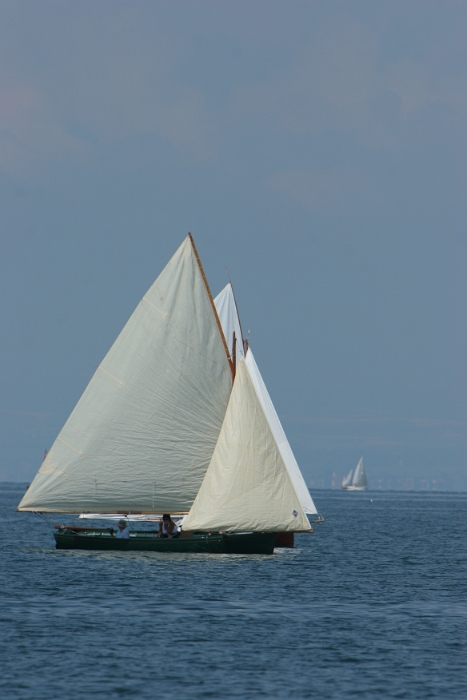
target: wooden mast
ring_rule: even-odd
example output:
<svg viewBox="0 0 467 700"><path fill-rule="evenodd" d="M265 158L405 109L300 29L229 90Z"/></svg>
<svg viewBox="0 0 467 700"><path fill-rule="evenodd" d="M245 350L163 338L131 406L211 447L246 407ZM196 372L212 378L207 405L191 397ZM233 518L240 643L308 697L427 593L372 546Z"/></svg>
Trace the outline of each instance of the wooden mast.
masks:
<svg viewBox="0 0 467 700"><path fill-rule="evenodd" d="M222 340L232 375L232 381L234 381L235 375L235 367L231 357L229 351L222 327L217 312L214 302L204 270L196 247L194 241L192 234L189 231L188 235L192 245L196 260L200 270L211 305Z"/></svg>
<svg viewBox="0 0 467 700"><path fill-rule="evenodd" d="M232 355L233 373L233 377L235 380L236 366L236 335L234 330L233 334L232 347Z"/></svg>

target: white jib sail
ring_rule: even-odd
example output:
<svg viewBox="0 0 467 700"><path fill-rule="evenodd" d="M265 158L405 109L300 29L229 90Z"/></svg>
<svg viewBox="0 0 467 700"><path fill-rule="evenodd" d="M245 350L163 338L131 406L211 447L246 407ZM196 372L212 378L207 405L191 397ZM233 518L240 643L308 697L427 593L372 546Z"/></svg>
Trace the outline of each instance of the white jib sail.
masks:
<svg viewBox="0 0 467 700"><path fill-rule="evenodd" d="M231 372L221 334L190 239L187 238L141 301L97 370L52 447L19 506L19 510L70 512L90 511L103 513L140 512L187 512L196 496L211 459L223 421L232 386Z"/></svg>
<svg viewBox="0 0 467 700"><path fill-rule="evenodd" d="M262 408L245 362L241 359L238 364L236 376L221 432L210 464L198 494L183 525L185 530L269 531L291 531L310 530L309 522L302 506Z"/></svg>
<svg viewBox="0 0 467 700"><path fill-rule="evenodd" d="M363 458L360 458L356 468L355 467L355 472L352 481L352 485L356 488L365 488L368 486L363 464Z"/></svg>
<svg viewBox="0 0 467 700"><path fill-rule="evenodd" d="M344 488L350 486L352 482L353 470L352 468L349 473L347 475L343 480L342 483L342 487Z"/></svg>
<svg viewBox="0 0 467 700"><path fill-rule="evenodd" d="M235 331L236 341L236 350L237 356L244 357L244 350L241 326L236 305L232 287L230 283L215 297L214 301L218 315L224 334L229 351L232 352L233 338L233 334Z"/></svg>
<svg viewBox="0 0 467 700"><path fill-rule="evenodd" d="M277 445L292 480L295 490L306 513L311 514L317 514L317 510L291 448L255 360L250 347L246 356L246 362L251 379ZM228 346L230 349L234 330L238 340L237 345L237 356L244 356L241 338L241 329L231 284L229 283L215 299L215 304Z"/></svg>

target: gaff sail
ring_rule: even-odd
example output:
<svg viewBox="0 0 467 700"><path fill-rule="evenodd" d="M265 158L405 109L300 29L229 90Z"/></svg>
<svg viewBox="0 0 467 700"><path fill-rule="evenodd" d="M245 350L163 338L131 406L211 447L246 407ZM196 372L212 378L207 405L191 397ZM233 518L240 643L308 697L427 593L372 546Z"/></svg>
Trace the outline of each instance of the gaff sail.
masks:
<svg viewBox="0 0 467 700"><path fill-rule="evenodd" d="M141 301L95 373L54 443L18 508L22 511L128 513L188 512L197 494L211 459L223 422L232 386L232 375L224 341L201 267L192 240L188 236Z"/></svg>

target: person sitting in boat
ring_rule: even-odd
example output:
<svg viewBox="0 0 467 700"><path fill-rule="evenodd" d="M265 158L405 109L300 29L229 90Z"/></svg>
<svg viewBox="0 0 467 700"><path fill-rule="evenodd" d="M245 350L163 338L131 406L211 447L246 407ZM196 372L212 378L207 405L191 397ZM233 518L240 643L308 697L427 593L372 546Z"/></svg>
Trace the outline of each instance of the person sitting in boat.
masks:
<svg viewBox="0 0 467 700"><path fill-rule="evenodd" d="M118 538L127 539L130 537L130 532L128 524L128 522L123 519L121 519L118 523L118 530L116 534L117 539Z"/></svg>
<svg viewBox="0 0 467 700"><path fill-rule="evenodd" d="M159 537L164 538L174 538L179 537L180 533L179 528L175 522L171 518L170 514L164 514L159 524Z"/></svg>

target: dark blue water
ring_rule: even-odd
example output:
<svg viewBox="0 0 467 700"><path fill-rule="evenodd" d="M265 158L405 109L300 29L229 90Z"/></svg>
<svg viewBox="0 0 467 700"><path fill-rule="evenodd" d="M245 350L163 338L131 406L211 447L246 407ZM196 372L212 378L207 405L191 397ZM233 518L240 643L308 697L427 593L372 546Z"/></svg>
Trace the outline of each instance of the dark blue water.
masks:
<svg viewBox="0 0 467 700"><path fill-rule="evenodd" d="M183 698L467 698L466 655L467 495L430 494L315 492L315 501L327 522L316 526L314 535L298 535L296 550L280 550L272 557L55 551L51 526L33 514L15 514L22 488L3 484L1 490L0 647L0 693L10 700L78 700L92 698L178 699Z"/></svg>

